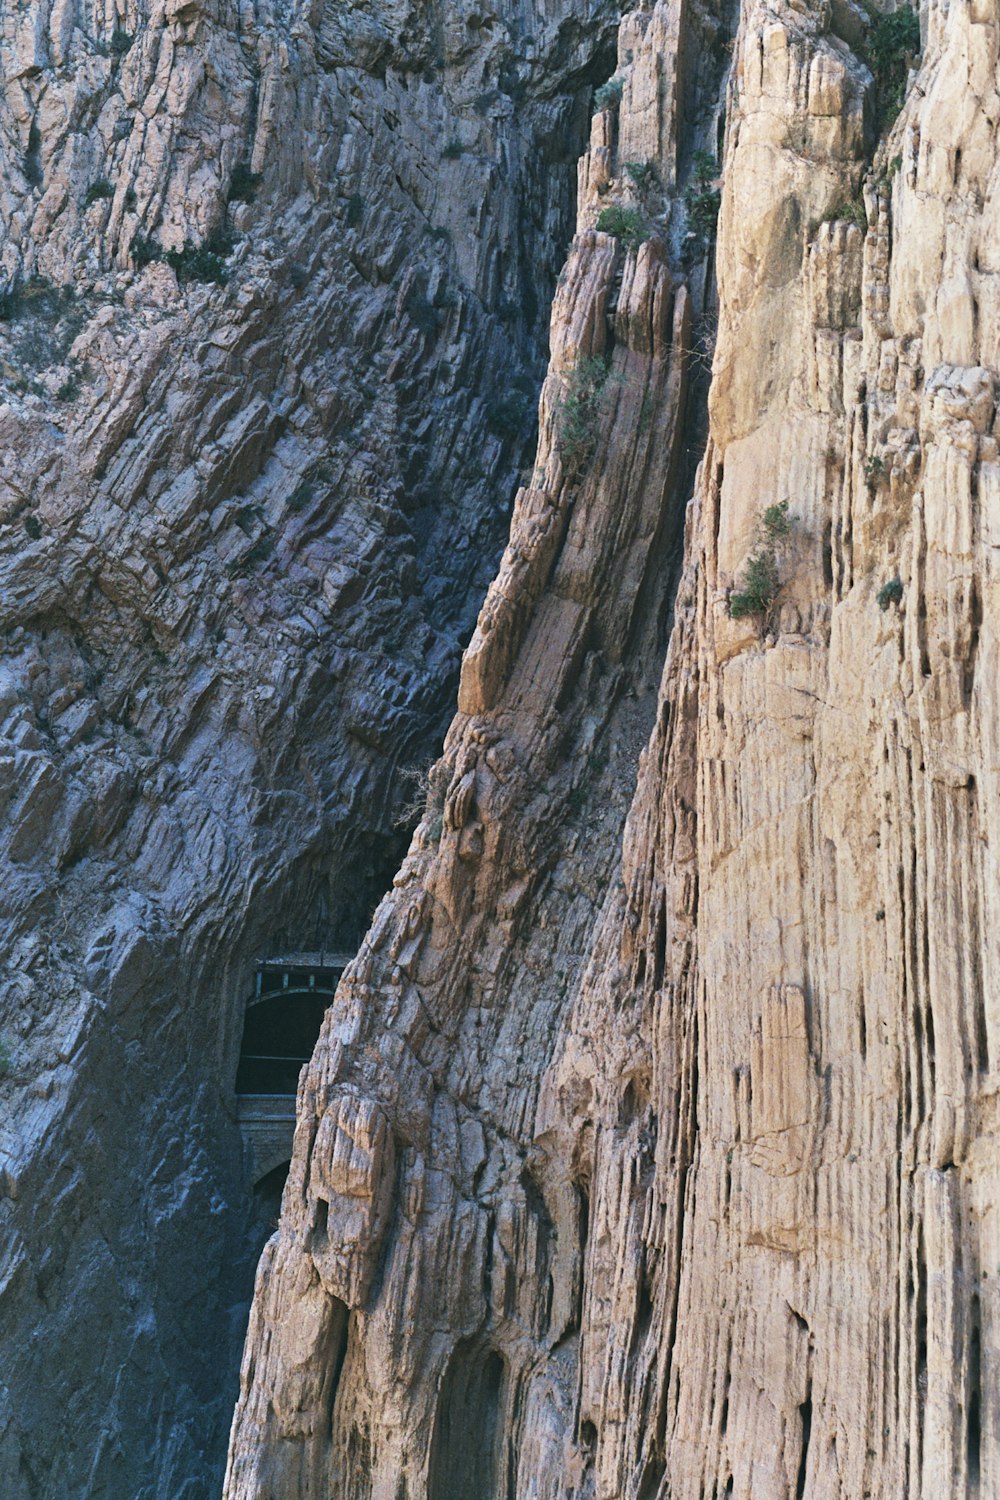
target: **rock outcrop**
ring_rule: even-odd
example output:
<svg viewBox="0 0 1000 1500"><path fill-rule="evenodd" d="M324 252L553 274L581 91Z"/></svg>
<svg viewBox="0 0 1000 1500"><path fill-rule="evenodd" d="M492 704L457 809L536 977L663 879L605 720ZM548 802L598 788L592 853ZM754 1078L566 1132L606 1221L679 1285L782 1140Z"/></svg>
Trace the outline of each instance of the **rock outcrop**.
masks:
<svg viewBox="0 0 1000 1500"><path fill-rule="evenodd" d="M0 374L0 925L0 1305L5 1336L0 1389L0 1487L6 1500L204 1496L218 1492L251 1280L268 1207L255 1204L234 1118L233 1079L255 959L269 949L357 941L404 850L395 824L410 793L403 772L437 753L457 684L460 653L504 543L510 495L530 449L549 299L573 223L576 160L586 138L591 86L610 71L618 13L608 0L510 4L501 16L472 6L230 3L224 0L85 6L45 0L3 8L0 108Z"/></svg>
<svg viewBox="0 0 1000 1500"><path fill-rule="evenodd" d="M920 44L847 3L811 8L744 0L730 54L725 18L665 0L622 22L619 105L597 115L581 173L580 225L556 301L535 472L518 494L509 544L464 661L458 709L410 852L339 992L300 1090L296 1147L278 1229L261 1262L230 1452L226 1500L351 1497L809 1500L992 1495L1000 1490L996 1371L998 1340L998 780L997 385L998 24L996 3L926 6ZM640 755L670 589L670 522L689 494L684 457L698 413L691 391L714 321L686 226L703 219L716 117L713 83L728 69L709 431L684 525L684 559L651 733ZM636 249L593 229L601 205L634 206L639 189L650 187L656 233ZM601 377L579 362L608 349L611 373ZM580 407L595 427L578 443Z"/></svg>

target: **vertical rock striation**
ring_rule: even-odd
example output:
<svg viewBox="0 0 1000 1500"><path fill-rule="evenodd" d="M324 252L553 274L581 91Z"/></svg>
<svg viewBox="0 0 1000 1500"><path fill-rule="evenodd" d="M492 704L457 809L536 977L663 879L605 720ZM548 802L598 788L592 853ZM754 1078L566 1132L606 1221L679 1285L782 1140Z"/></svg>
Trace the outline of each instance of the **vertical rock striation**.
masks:
<svg viewBox="0 0 1000 1500"><path fill-rule="evenodd" d="M581 171L581 223L556 300L536 471L516 502L510 542L464 661L458 708L413 846L338 996L300 1090L296 1150L279 1226L261 1264L230 1451L227 1500L352 1496L795 1500L997 1494L999 924L996 709L1000 599L994 554L998 522L996 210L1000 182L997 5L928 5L898 99L858 8L743 3L730 63L709 432L684 527L684 562L652 731L644 752L644 691L668 597L667 518L683 489L685 377L701 359L678 263L684 220L675 191L664 236L627 253L592 227L601 201L628 202L623 161L651 161L668 196L712 134L712 17L662 0L622 22L620 116L598 114ZM575 470L566 437L575 361L611 348L595 443ZM742 615L732 596L751 594L754 558L764 567L766 594Z"/></svg>

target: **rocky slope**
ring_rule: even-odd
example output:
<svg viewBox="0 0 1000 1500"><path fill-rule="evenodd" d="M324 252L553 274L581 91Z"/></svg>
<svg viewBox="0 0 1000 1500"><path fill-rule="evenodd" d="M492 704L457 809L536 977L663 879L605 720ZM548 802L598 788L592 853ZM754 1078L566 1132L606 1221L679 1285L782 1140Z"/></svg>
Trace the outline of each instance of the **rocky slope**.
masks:
<svg viewBox="0 0 1000 1500"><path fill-rule="evenodd" d="M278 1229L261 1262L230 1452L227 1500L303 1497L733 1497L992 1496L1000 1487L996 1382L1000 1228L998 1216L997 679L997 225L998 11L995 3L925 7L919 42L852 7L742 3L730 58L725 17L660 0L622 22L620 105L597 116L581 173L581 222L555 305L536 470L517 498L509 546L464 661L458 708L413 846L339 992L300 1090L296 1149ZM633 773L670 585L665 536L684 499L685 377L701 364L699 270L683 236L706 189L690 152L712 142L714 69L729 68L710 429L684 528L684 562L651 735ZM592 229L600 204L635 202L625 162L655 163L654 235L637 250ZM611 350L589 450L575 443L580 356Z"/></svg>
<svg viewBox="0 0 1000 1500"><path fill-rule="evenodd" d="M472 4L154 3L90 5L2 5L0 403L0 962L0 1294L5 1341L0 1384L0 1469L5 1497L195 1498L218 1490L260 1223L234 1119L233 1077L255 960L269 949L356 942L401 855L396 819L411 791L402 772L435 753L454 697L460 651L502 547L515 479L529 452L549 299L573 221L576 159L585 141L592 85L611 71L617 8L604 0L512 3L501 15Z"/></svg>

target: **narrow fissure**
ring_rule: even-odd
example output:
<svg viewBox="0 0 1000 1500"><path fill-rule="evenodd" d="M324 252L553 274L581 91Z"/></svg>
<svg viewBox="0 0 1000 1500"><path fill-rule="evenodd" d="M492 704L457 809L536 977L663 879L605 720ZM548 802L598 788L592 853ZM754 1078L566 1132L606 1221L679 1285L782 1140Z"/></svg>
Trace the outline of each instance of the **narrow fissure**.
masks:
<svg viewBox="0 0 1000 1500"><path fill-rule="evenodd" d="M970 1298L968 1335L967 1342L965 1415L966 1419L966 1477L970 1489L979 1490L981 1475L981 1444L982 1440L981 1407L982 1381L981 1315L979 1294L975 1291Z"/></svg>
<svg viewBox="0 0 1000 1500"><path fill-rule="evenodd" d="M812 1424L812 1402L810 1393L799 1407L799 1415L801 1426L801 1448L796 1483L796 1500L804 1500L806 1489L809 1454Z"/></svg>

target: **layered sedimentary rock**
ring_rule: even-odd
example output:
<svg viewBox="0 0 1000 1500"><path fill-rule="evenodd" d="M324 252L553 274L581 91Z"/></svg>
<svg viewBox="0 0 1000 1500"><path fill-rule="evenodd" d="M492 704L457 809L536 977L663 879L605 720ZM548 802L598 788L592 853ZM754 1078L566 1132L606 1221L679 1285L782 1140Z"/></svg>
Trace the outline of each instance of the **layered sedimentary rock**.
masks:
<svg viewBox="0 0 1000 1500"><path fill-rule="evenodd" d="M510 498L530 440L549 298L573 223L576 159L585 140L591 84L610 69L617 9L605 3L512 4L502 16L467 5L13 4L2 10L0 404L0 1128L0 1286L4 1347L0 1385L0 1475L4 1498L199 1496L218 1489L257 1239L231 1089L254 959L270 949L356 941L402 853L394 824L410 791L401 772L435 753L453 701L460 653L503 545Z"/></svg>
<svg viewBox="0 0 1000 1500"><path fill-rule="evenodd" d="M998 1429L998 790L997 386L998 14L995 4L927 6L915 68L888 91L861 10L743 3L730 61L709 436L685 519L684 559L651 738L635 755L670 572L658 537L684 499L684 373L700 363L678 261L691 147L712 141L710 19L662 0L622 23L620 115L599 114L582 171L581 224L555 305L536 472L517 498L509 546L464 661L458 708L411 851L339 993L300 1091L296 1149L280 1222L261 1264L231 1445L227 1500L303 1497L736 1497L991 1496L1000 1488ZM631 203L620 146L653 163L666 197L647 205L659 233L630 252L591 228L601 202ZM593 449L579 469L566 461L573 362L607 344L612 365Z"/></svg>

